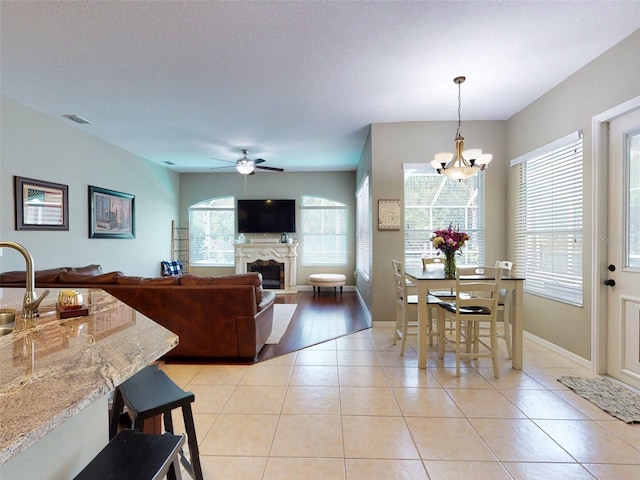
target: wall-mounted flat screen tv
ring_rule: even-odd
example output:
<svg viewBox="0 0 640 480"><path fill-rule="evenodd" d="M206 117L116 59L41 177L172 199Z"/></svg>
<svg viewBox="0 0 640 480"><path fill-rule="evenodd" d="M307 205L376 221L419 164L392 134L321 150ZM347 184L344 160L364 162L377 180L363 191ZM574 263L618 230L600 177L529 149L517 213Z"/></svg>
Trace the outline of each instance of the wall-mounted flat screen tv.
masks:
<svg viewBox="0 0 640 480"><path fill-rule="evenodd" d="M244 200L238 199L237 204L238 228L239 233L292 233L296 232L296 225L295 218L296 212L294 199L284 199Z"/></svg>

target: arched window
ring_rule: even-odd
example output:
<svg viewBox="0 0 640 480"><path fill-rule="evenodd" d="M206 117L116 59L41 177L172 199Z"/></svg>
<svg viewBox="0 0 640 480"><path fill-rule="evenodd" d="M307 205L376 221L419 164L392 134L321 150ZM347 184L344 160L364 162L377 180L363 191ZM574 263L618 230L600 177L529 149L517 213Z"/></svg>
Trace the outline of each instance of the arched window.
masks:
<svg viewBox="0 0 640 480"><path fill-rule="evenodd" d="M235 262L233 243L235 232L235 198L231 196L214 198L192 205L189 210L190 256L190 266L233 266Z"/></svg>
<svg viewBox="0 0 640 480"><path fill-rule="evenodd" d="M302 220L302 236L300 240L302 249L301 261L304 266L323 265L347 265L347 228L348 224L347 205L327 198L312 196L302 196L301 216Z"/></svg>

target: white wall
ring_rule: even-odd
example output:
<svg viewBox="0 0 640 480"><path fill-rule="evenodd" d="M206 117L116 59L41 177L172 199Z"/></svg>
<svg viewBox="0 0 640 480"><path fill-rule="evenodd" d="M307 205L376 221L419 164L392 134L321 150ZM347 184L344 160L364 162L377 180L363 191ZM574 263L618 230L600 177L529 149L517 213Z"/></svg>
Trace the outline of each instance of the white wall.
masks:
<svg viewBox="0 0 640 480"><path fill-rule="evenodd" d="M67 120L52 118L6 97L1 97L0 107L0 239L14 241L24 245L33 256L36 270L63 266L80 266L94 263L102 265L104 271L121 270L130 275L155 276L160 274L160 261L170 256L171 220L178 219L179 175L90 135L91 125L74 127ZM13 176L25 177L69 185L69 231L15 231ZM88 239L88 185L135 194L136 239ZM21 256L13 250L3 249L0 259L0 271L24 270L24 262Z"/></svg>

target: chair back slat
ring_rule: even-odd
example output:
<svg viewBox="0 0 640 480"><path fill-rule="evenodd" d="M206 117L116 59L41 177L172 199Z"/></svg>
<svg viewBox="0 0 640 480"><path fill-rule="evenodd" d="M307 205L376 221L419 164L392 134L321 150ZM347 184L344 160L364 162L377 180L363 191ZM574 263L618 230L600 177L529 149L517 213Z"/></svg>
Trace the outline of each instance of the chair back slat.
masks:
<svg viewBox="0 0 640 480"><path fill-rule="evenodd" d="M438 265L442 265L444 268L444 261L442 258L438 257L425 257L427 258L422 258L422 263L423 269L427 269L428 266L434 264Z"/></svg>
<svg viewBox="0 0 640 480"><path fill-rule="evenodd" d="M459 315L464 316L464 313L460 313L460 308L469 307L486 307L494 314L497 308L500 281L503 271L501 268L489 267L458 267L456 271L456 309Z"/></svg>
<svg viewBox="0 0 640 480"><path fill-rule="evenodd" d="M444 259L440 257L427 257L422 259L423 270L426 270L430 267L437 266L442 269L444 269ZM453 287L450 288L446 288L435 290L430 290L429 294L430 293L436 296L447 298L451 298L455 297L455 292Z"/></svg>
<svg viewBox="0 0 640 480"><path fill-rule="evenodd" d="M407 286L405 278L404 266L403 263L394 259L392 262L392 266L394 273L394 287L396 296L396 300L404 302L407 297Z"/></svg>
<svg viewBox="0 0 640 480"><path fill-rule="evenodd" d="M497 260L495 263L495 267L502 268L509 277L514 270L515 266L514 262L505 260ZM499 289L499 304L504 305L507 299L506 296L506 289Z"/></svg>

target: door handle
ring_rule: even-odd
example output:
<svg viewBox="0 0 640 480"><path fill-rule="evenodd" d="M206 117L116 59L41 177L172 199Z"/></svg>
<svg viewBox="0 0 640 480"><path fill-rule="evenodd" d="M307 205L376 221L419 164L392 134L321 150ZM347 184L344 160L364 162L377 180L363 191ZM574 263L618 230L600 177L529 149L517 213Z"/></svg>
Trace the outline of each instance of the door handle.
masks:
<svg viewBox="0 0 640 480"><path fill-rule="evenodd" d="M608 279L604 281L604 284L611 287L615 286L616 283L615 280L611 279Z"/></svg>
<svg viewBox="0 0 640 480"><path fill-rule="evenodd" d="M609 267L607 267L609 271L613 271L612 272L616 270L616 269L615 265L611 264L609 265L607 266Z"/></svg>

